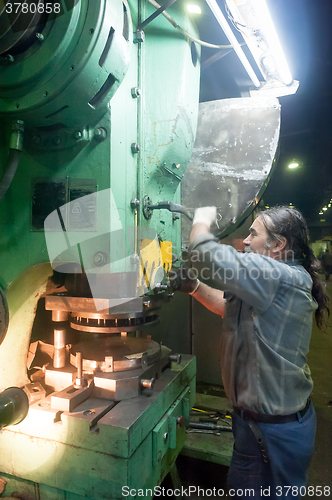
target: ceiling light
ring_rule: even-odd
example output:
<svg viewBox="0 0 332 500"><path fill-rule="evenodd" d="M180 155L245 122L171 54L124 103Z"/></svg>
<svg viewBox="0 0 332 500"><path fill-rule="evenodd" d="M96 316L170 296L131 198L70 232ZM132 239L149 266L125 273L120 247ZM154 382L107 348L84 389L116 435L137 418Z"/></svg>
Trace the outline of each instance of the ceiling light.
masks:
<svg viewBox="0 0 332 500"><path fill-rule="evenodd" d="M293 169L299 167L299 163L294 162L288 165L288 167L289 169Z"/></svg>
<svg viewBox="0 0 332 500"><path fill-rule="evenodd" d="M197 5L192 4L188 4L187 6L187 10L191 13L196 14L201 14L201 8Z"/></svg>
<svg viewBox="0 0 332 500"><path fill-rule="evenodd" d="M259 22L259 25L270 50L272 56L277 67L278 72L283 82L287 85L291 84L293 79L287 64L280 42L267 6L265 0L251 0L251 4L255 12L256 17Z"/></svg>
<svg viewBox="0 0 332 500"><path fill-rule="evenodd" d="M280 87L290 86L289 93L295 93L298 86L298 81L296 86L292 86L293 79L289 69L277 34L267 6L265 0L226 0L228 8L231 14L234 23L242 35L258 66L264 78L267 82L276 81ZM284 91L281 95L285 95Z"/></svg>
<svg viewBox="0 0 332 500"><path fill-rule="evenodd" d="M240 45L232 31L223 14L216 0L206 0L206 1L216 18L218 22L242 63L249 76L256 87L260 87L260 83L257 77L245 55Z"/></svg>
<svg viewBox="0 0 332 500"><path fill-rule="evenodd" d="M329 205L328 203L328 208L332 207L331 206L331 202Z"/></svg>
<svg viewBox="0 0 332 500"><path fill-rule="evenodd" d="M327 210L327 207L323 207L322 210L325 211Z"/></svg>

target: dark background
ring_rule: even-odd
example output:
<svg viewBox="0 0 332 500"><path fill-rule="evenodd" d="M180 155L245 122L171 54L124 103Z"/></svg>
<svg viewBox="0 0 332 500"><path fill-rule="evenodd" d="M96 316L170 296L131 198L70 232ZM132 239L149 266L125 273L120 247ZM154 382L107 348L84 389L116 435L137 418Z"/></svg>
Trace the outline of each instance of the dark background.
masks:
<svg viewBox="0 0 332 500"><path fill-rule="evenodd" d="M278 161L270 182L263 196L264 203L271 206L277 204L292 204L304 213L310 226L312 240L332 234L332 206L323 215L318 215L323 206L327 205L332 198L332 161L331 157L332 139L332 95L330 82L332 74L332 0L266 0L287 59L293 78L301 83L296 94L279 98L281 104L282 116ZM251 83L237 56L233 51L210 49L202 47L202 71L200 101L207 101L230 97L247 96ZM201 2L202 14L197 21L201 39L210 43L223 44L228 42L220 27L214 19L207 4ZM301 166L292 170L288 169L288 164L295 159ZM211 56L217 54L223 57L211 65ZM227 17L223 0L219 0L219 5ZM243 41L240 33L233 29L239 42Z"/></svg>

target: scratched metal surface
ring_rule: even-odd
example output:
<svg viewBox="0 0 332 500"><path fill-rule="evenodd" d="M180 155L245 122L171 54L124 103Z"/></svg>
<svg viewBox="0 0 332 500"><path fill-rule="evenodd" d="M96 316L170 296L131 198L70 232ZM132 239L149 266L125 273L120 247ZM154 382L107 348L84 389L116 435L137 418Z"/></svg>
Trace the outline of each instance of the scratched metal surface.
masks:
<svg viewBox="0 0 332 500"><path fill-rule="evenodd" d="M280 126L280 104L276 98L262 97L249 97L206 102L200 104L197 134L192 156L182 181L182 204L191 210L205 206L217 206L218 216L217 226L212 229L215 234L225 236L233 231L252 210L265 189L271 174L278 145ZM186 218L182 217L182 245L187 246L191 224Z"/></svg>

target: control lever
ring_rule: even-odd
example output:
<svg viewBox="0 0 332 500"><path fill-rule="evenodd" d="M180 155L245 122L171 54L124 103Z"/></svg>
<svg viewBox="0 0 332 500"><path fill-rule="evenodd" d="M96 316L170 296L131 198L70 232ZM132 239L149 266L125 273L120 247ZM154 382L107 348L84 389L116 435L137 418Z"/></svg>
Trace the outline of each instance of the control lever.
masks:
<svg viewBox="0 0 332 500"><path fill-rule="evenodd" d="M168 210L172 212L180 213L184 215L191 221L193 220L193 215L191 215L188 209L182 205L173 203L169 201L162 201L155 204L151 204L151 199L145 196L144 202L144 206L143 213L147 219L151 218L153 210L158 209L164 209Z"/></svg>

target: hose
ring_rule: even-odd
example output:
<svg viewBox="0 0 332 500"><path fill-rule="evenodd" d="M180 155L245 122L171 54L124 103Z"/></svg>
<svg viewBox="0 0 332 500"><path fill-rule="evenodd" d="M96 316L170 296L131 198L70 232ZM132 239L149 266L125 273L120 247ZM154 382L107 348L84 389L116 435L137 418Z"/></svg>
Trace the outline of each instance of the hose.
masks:
<svg viewBox="0 0 332 500"><path fill-rule="evenodd" d="M1 179L0 184L0 200L4 197L7 191L10 186L16 172L19 162L21 152L23 146L23 142L24 122L20 120L16 120L12 122L12 131L10 139L9 150L9 155L5 169L5 171Z"/></svg>
<svg viewBox="0 0 332 500"><path fill-rule="evenodd" d="M211 48L222 49L233 49L233 45L216 45L205 42L197 38L190 34L176 23L176 22L165 10L162 14L173 26L173 27L177 29L185 36L196 43L205 47ZM147 0L157 9L161 7L155 0Z"/></svg>

